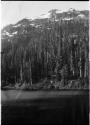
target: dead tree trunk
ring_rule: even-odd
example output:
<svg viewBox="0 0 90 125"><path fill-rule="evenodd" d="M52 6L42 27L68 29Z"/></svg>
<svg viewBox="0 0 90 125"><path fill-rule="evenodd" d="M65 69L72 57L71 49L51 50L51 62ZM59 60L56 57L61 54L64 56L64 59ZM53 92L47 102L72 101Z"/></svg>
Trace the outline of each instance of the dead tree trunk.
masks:
<svg viewBox="0 0 90 125"><path fill-rule="evenodd" d="M23 75L22 66L21 64L20 73L20 81L22 85L23 82Z"/></svg>
<svg viewBox="0 0 90 125"><path fill-rule="evenodd" d="M29 59L30 71L30 86L32 86L32 75L31 64L31 60Z"/></svg>

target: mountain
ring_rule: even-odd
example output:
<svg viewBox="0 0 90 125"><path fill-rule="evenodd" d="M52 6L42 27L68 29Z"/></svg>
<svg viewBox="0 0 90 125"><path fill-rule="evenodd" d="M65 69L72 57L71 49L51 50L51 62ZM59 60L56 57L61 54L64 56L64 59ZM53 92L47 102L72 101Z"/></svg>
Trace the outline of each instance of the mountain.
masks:
<svg viewBox="0 0 90 125"><path fill-rule="evenodd" d="M62 11L57 9L53 9L49 11L48 12L47 14L43 14L38 17L34 19L27 19L25 18L19 21L15 24L12 24L8 25L1 30L2 47L2 48L6 46L7 42L14 42L19 41L19 43L20 43L19 39L23 38L23 40L30 36L33 37L40 32L44 31L45 29L48 30L52 29L52 24L54 27L54 23L56 25L60 25L65 23L69 25L70 22L74 23L75 21L79 26L79 22L81 22L85 25L84 26L88 27L89 15L89 11L87 10L83 10L81 11L70 8L71 9Z"/></svg>
<svg viewBox="0 0 90 125"><path fill-rule="evenodd" d="M81 11L70 8L69 10L65 11L63 11L55 9L50 10L47 14L43 14L36 18L32 20L33 19L23 19L16 23L17 24L11 25L11 24L7 26L2 29L2 39L6 38L10 38L17 35L21 33L21 34L25 33L25 29L26 27L31 28L42 28L46 26L47 26L48 29L49 27L49 22L56 22L60 23L60 21L64 21L62 22L68 21L66 22L71 21L77 21L81 20L84 21L89 20L89 11L87 10L83 10Z"/></svg>

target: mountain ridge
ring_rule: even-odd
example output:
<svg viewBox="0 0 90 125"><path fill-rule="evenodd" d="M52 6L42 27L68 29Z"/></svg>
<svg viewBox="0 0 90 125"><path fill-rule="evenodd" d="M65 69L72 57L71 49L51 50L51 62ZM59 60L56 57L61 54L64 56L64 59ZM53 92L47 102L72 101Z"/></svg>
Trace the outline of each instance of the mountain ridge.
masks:
<svg viewBox="0 0 90 125"><path fill-rule="evenodd" d="M89 19L89 11L87 10L81 10L81 11L73 9L74 8L71 8L66 11L62 11L57 9L53 9L49 11L48 12L47 14L43 14L40 16L34 19L23 18L23 19L18 21L17 23L8 25L3 28L1 32L1 35L2 39L12 37L18 34L15 33L26 31L23 29L37 28L41 28L45 27L43 28L47 27L47 29L50 29L49 24L50 23L54 23L52 22L57 23L55 22L60 23L61 21L69 23L67 22L72 21L79 21L81 20L85 22Z"/></svg>

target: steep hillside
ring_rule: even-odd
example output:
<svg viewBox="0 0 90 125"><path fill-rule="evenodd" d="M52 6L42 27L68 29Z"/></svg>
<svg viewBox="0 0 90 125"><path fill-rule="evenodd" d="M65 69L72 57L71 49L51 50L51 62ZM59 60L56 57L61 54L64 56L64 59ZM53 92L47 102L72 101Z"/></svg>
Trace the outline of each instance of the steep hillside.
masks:
<svg viewBox="0 0 90 125"><path fill-rule="evenodd" d="M65 11L56 10L58 9L51 10L46 14L42 14L41 16L34 19L27 19L25 18L19 21L15 24L11 24L3 28L1 32L2 56L1 67L2 65L2 84L10 84L8 83L14 84L18 83L23 84L24 82L29 84L32 85L32 83L36 83L45 79L50 79L53 81L58 81L60 82L59 86L63 86L68 84L70 83L70 87L74 83L74 85L79 86L87 86L88 84L88 78L89 73L88 69L89 63L88 65L89 57L88 59L89 51L89 12L88 10L78 11L74 9L70 8L72 9ZM71 80L78 80L83 81L78 83L72 82L68 82Z"/></svg>

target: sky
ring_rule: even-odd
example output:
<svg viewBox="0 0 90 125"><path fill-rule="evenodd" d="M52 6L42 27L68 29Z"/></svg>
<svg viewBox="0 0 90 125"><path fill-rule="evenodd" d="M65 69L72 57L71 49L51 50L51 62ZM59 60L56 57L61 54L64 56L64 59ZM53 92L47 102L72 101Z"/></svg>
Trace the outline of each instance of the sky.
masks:
<svg viewBox="0 0 90 125"><path fill-rule="evenodd" d="M48 12L49 10L53 9L66 10L70 8L73 8L77 10L82 10L89 9L89 2L87 1L88 2L82 1L2 1L1 4L1 28L2 28L7 25L10 24L14 24L20 20L24 18L32 18L30 19L40 16L42 14L44 14Z"/></svg>

